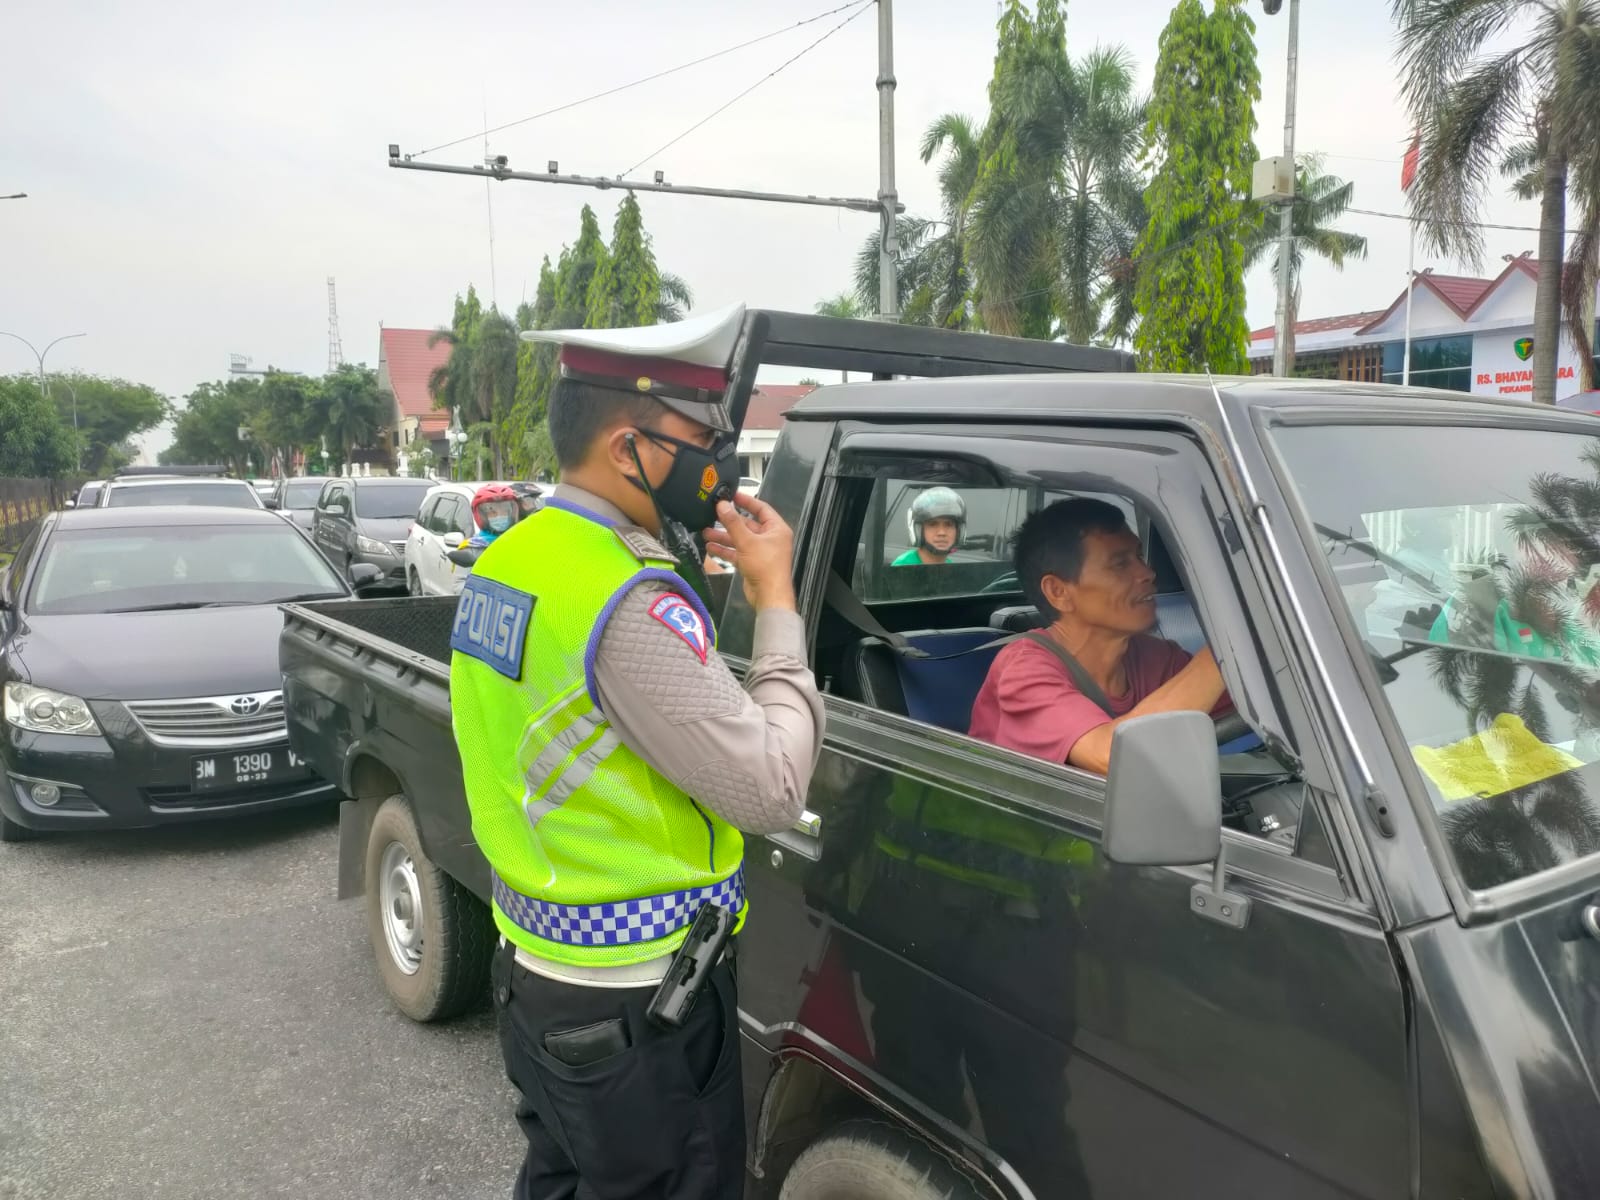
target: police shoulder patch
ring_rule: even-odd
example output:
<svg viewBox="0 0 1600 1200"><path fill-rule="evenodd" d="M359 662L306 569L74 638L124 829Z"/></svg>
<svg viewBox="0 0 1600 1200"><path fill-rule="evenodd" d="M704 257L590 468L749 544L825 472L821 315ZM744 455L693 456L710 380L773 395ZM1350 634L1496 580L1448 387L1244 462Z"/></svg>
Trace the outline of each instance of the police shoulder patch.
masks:
<svg viewBox="0 0 1600 1200"><path fill-rule="evenodd" d="M458 603L450 643L453 650L477 659L508 678L520 681L527 632L536 597L495 581L473 575L468 577Z"/></svg>
<svg viewBox="0 0 1600 1200"><path fill-rule="evenodd" d="M651 561L674 561L672 555L660 541L643 528L636 526L619 526L614 528L614 533L628 552L641 563Z"/></svg>
<svg viewBox="0 0 1600 1200"><path fill-rule="evenodd" d="M706 625L699 612L683 597L675 593L667 593L653 601L648 611L651 617L660 622L686 643L699 658L702 663L706 662L710 646Z"/></svg>

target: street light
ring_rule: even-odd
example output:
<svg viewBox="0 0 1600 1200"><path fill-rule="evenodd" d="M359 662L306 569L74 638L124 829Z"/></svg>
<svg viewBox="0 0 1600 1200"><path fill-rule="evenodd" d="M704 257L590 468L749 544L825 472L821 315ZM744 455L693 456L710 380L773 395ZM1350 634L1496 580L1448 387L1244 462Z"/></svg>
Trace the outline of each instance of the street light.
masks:
<svg viewBox="0 0 1600 1200"><path fill-rule="evenodd" d="M31 342L17 334L0 330L0 336L8 336L23 343L37 358L41 396L48 400L48 391L44 366L45 359L52 347L61 341L88 336L82 332L59 336L47 344L42 352L35 348ZM73 415L75 435L75 442L78 426L75 390L73 390ZM81 445L78 450L78 469L81 469Z"/></svg>

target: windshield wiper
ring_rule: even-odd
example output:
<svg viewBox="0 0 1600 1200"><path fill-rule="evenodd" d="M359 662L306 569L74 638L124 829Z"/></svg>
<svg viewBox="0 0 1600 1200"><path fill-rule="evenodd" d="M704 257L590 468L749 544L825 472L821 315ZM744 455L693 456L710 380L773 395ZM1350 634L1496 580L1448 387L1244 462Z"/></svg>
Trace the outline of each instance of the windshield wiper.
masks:
<svg viewBox="0 0 1600 1200"><path fill-rule="evenodd" d="M278 598L272 603L285 603L331 599L344 599L347 593L335 591L323 591L298 594Z"/></svg>
<svg viewBox="0 0 1600 1200"><path fill-rule="evenodd" d="M187 601L155 604L124 608L103 610L105 614L185 610L246 605L257 603L253 601Z"/></svg>
<svg viewBox="0 0 1600 1200"><path fill-rule="evenodd" d="M1398 573L1422 587L1432 595L1442 598L1448 594L1432 578L1410 567L1363 539L1356 538L1321 524L1315 524L1314 528L1318 533L1340 545L1347 547Z"/></svg>

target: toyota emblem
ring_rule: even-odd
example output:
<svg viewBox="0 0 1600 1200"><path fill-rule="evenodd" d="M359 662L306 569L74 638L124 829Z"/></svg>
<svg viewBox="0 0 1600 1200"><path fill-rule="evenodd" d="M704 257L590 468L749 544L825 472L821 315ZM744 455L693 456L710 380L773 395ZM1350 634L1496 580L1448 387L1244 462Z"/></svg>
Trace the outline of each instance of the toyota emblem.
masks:
<svg viewBox="0 0 1600 1200"><path fill-rule="evenodd" d="M262 702L254 696L240 696L231 700L228 706L231 712L241 717L254 715L262 708Z"/></svg>

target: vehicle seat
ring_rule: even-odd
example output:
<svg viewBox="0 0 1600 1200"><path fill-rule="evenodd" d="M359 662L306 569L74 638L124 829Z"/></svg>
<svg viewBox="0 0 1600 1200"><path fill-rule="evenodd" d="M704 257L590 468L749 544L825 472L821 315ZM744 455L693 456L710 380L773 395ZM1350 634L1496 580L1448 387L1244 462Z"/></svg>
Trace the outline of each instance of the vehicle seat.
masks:
<svg viewBox="0 0 1600 1200"><path fill-rule="evenodd" d="M847 692L871 707L893 712L956 732L965 733L970 723L971 709L999 647L976 650L997 637L996 630L987 626L946 630L929 630L904 633L907 643L935 657L924 659L906 657L875 636L863 639L851 649L846 659L845 684Z"/></svg>
<svg viewBox="0 0 1600 1200"><path fill-rule="evenodd" d="M1156 634L1178 644L1191 654L1197 653L1206 643L1206 638L1188 594L1182 591L1157 595L1156 600L1158 619Z"/></svg>
<svg viewBox="0 0 1600 1200"><path fill-rule="evenodd" d="M1009 632L1027 632L1031 630L1042 628L1045 622L1035 607L1031 605L1004 606L994 611L990 618L990 625L992 629Z"/></svg>

